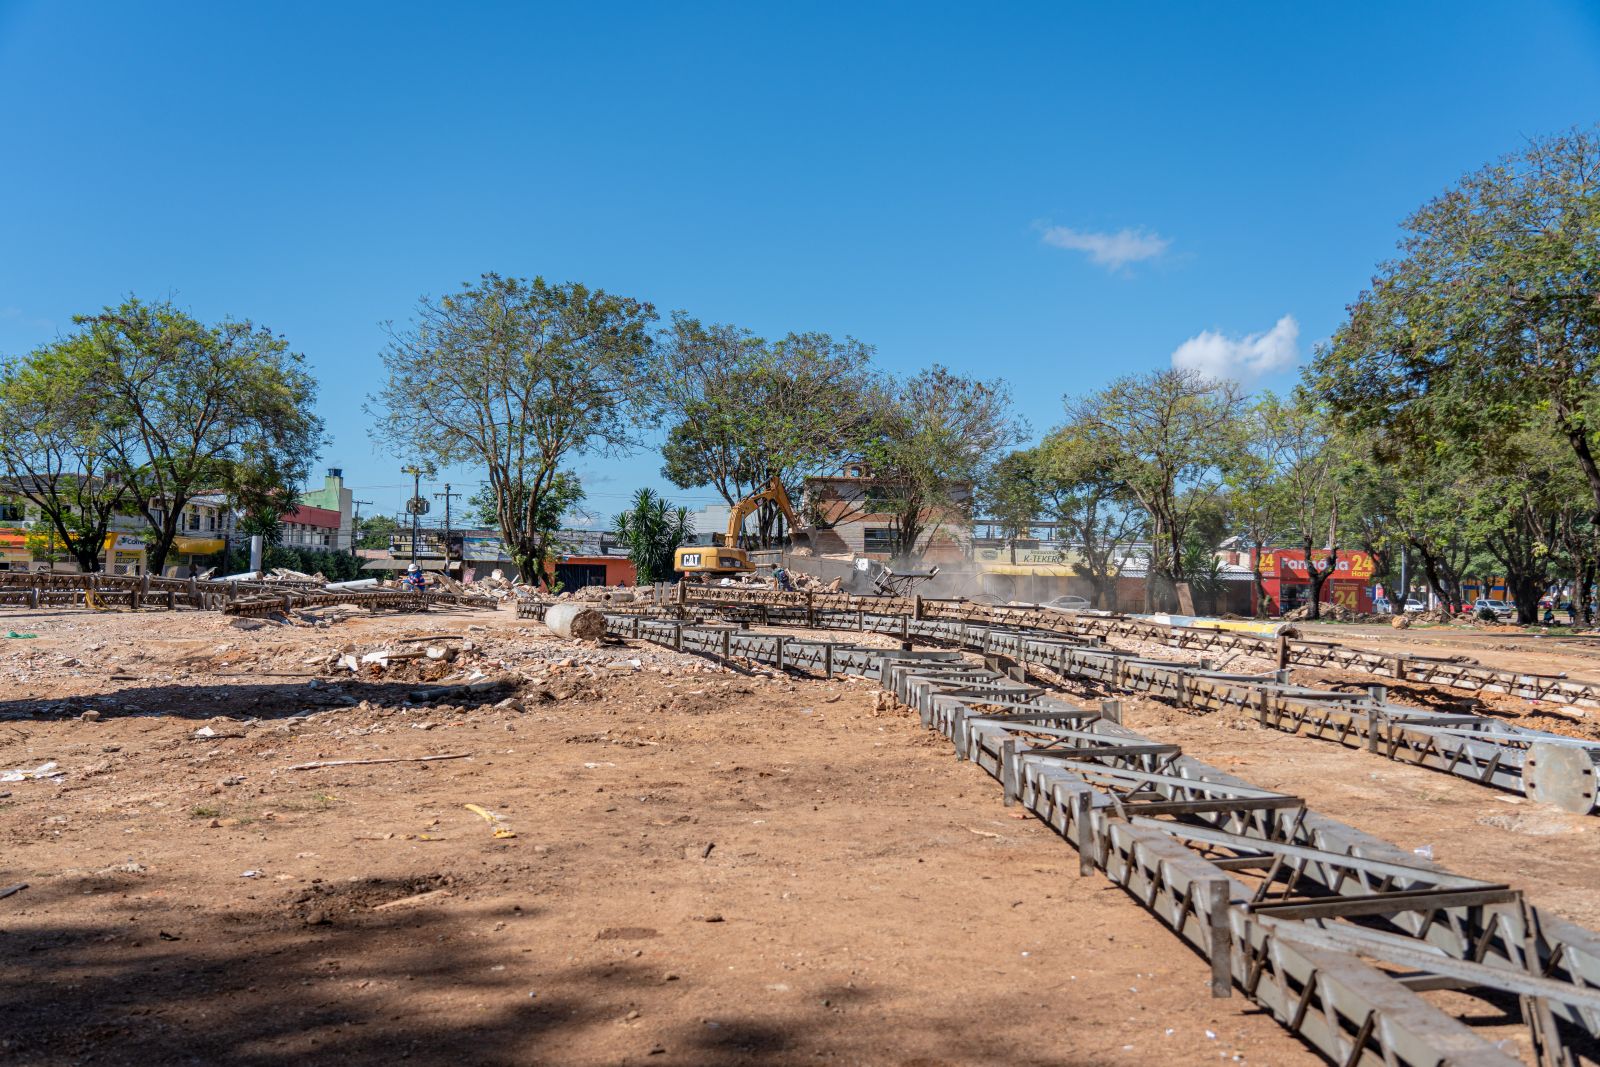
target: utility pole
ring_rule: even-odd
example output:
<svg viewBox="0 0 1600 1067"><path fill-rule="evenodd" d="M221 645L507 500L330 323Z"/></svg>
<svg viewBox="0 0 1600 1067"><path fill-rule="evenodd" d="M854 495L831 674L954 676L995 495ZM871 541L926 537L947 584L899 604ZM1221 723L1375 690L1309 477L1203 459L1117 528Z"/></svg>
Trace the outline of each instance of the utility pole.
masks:
<svg viewBox="0 0 1600 1067"><path fill-rule="evenodd" d="M411 553L410 563L417 563L417 545L420 535L420 517L427 509L427 501L420 494L420 481L423 471L420 466L413 464L402 469L402 473L411 474L414 479L414 494L407 504L407 510L411 514L412 524Z"/></svg>
<svg viewBox="0 0 1600 1067"><path fill-rule="evenodd" d="M451 500L463 494L452 492L451 484L447 482L444 486L444 491L431 494L436 498L442 498L445 502L445 522L443 548L444 562L444 573L447 579L449 575L449 544L451 528Z"/></svg>
<svg viewBox="0 0 1600 1067"><path fill-rule="evenodd" d="M362 500L353 500L352 537L350 548L352 557L357 557L357 543L359 539L359 529L360 507L364 505L370 505L374 502Z"/></svg>

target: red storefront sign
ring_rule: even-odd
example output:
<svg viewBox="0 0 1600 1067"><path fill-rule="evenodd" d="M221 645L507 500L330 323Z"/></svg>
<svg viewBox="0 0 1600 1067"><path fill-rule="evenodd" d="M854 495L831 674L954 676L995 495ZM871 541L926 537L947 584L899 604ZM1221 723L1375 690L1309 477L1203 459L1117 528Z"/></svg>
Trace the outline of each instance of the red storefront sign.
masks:
<svg viewBox="0 0 1600 1067"><path fill-rule="evenodd" d="M1304 550L1280 549L1264 551L1259 559L1263 588L1275 610L1281 611L1304 602L1309 595L1310 577L1307 568ZM1371 595L1368 587L1375 573L1375 564L1368 552L1339 550L1331 575L1322 587L1320 600L1337 604L1354 611L1370 611L1372 607ZM1329 550L1312 550L1312 566L1324 572L1328 569Z"/></svg>
<svg viewBox="0 0 1600 1067"><path fill-rule="evenodd" d="M1294 582L1310 582L1304 550L1278 549L1262 552L1260 570L1263 577L1272 577ZM1339 550L1334 566L1334 571L1330 576L1333 580L1371 582L1375 572L1375 563L1367 552L1348 550ZM1312 565L1320 574L1328 569L1329 550L1317 549L1312 551Z"/></svg>

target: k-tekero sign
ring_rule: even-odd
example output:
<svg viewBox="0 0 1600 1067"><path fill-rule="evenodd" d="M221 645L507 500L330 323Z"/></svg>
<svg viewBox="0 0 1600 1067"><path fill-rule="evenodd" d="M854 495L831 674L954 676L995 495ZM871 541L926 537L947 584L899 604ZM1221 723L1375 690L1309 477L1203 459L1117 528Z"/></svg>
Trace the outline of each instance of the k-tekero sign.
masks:
<svg viewBox="0 0 1600 1067"><path fill-rule="evenodd" d="M1304 550L1271 550L1262 553L1260 569L1263 577L1276 577L1294 580L1310 580ZM1340 580L1370 581L1375 573L1375 563L1367 552L1342 550L1338 552L1331 577ZM1327 573L1330 551L1318 549L1312 552L1311 566L1319 573Z"/></svg>

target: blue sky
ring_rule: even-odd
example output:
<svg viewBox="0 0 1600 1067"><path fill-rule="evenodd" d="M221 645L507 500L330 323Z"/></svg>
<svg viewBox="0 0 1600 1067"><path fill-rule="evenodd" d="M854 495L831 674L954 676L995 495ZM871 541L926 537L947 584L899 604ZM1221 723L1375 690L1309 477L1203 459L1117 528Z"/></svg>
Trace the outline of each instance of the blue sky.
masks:
<svg viewBox="0 0 1600 1067"><path fill-rule="evenodd" d="M909 373L933 361L1011 382L1020 410L1039 432L1059 421L1062 395L1182 359L1281 388L1393 246L1401 218L1459 176L1534 136L1600 120L1600 5L1571 3L1008 5L71 4L0 1L0 353L17 354L70 328L70 317L131 294L172 298L203 318L248 317L282 332L318 369L331 444L318 466L338 465L376 511L394 510L409 492L402 464L368 442L361 402L376 384L383 320L404 320L420 294L444 291L487 270L583 282L768 334L820 329L875 344L883 367ZM583 461L593 511L608 517L639 484L660 484L658 456L648 451L625 460ZM690 505L711 500L705 490L672 492Z"/></svg>

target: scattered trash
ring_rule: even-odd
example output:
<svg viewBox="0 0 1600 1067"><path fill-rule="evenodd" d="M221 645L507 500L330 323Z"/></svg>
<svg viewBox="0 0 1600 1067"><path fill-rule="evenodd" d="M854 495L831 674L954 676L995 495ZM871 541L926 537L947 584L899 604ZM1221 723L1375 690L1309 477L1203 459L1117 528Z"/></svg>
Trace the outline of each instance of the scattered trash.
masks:
<svg viewBox="0 0 1600 1067"><path fill-rule="evenodd" d="M262 871L251 869L253 870L247 870L241 873L240 877L250 879L258 878L262 876Z"/></svg>
<svg viewBox="0 0 1600 1067"><path fill-rule="evenodd" d="M376 905L370 910L379 911L390 910L415 906L454 895L450 890L441 888L412 895Z"/></svg>
<svg viewBox="0 0 1600 1067"><path fill-rule="evenodd" d="M5 635L9 639L35 639L39 636L34 633L19 633L15 631L10 631Z"/></svg>
<svg viewBox="0 0 1600 1067"><path fill-rule="evenodd" d="M208 725L200 727L193 732L192 736L197 739L228 738L245 738L248 734L248 729L243 725L225 723L219 728Z"/></svg>
<svg viewBox="0 0 1600 1067"><path fill-rule="evenodd" d="M29 883L18 883L4 888L0 888L0 899L4 899L29 888Z"/></svg>
<svg viewBox="0 0 1600 1067"><path fill-rule="evenodd" d="M1435 858L1433 846L1430 844L1413 849L1413 854L1427 861L1431 861Z"/></svg>
<svg viewBox="0 0 1600 1067"><path fill-rule="evenodd" d="M502 816L475 804L468 803L464 805L466 809L480 816L493 827L493 838L516 838L516 833L504 825Z"/></svg>
<svg viewBox="0 0 1600 1067"><path fill-rule="evenodd" d="M427 762L465 758L469 757L471 753L454 753L412 757L382 758L317 761L293 765L283 769L287 771L299 771L333 767L418 762Z"/></svg>
<svg viewBox="0 0 1600 1067"><path fill-rule="evenodd" d="M54 762L47 762L33 769L19 768L0 773L0 782L17 782L29 780L39 780L63 777L66 772L58 769L58 764Z"/></svg>

